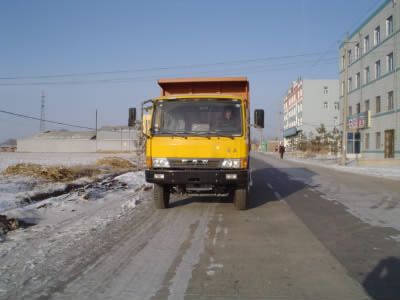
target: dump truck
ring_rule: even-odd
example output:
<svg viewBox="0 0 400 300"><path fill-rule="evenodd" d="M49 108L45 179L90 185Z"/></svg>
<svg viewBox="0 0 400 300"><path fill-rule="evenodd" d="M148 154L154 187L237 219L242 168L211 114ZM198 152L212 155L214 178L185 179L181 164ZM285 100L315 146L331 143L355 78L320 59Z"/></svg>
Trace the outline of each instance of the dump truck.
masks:
<svg viewBox="0 0 400 300"><path fill-rule="evenodd" d="M154 184L154 203L157 208L164 209L169 207L171 193L187 194L194 196L202 196L231 197L236 208L242 211L247 206L250 177L249 170L250 130L250 110L249 83L246 77L231 77L229 78L195 78L161 79L157 82L161 88L161 96L155 99L148 100L142 112L147 112L147 116L143 116L146 139L145 153L146 157L146 166L145 175L146 181ZM254 127L264 128L264 110L255 110L254 117Z"/></svg>

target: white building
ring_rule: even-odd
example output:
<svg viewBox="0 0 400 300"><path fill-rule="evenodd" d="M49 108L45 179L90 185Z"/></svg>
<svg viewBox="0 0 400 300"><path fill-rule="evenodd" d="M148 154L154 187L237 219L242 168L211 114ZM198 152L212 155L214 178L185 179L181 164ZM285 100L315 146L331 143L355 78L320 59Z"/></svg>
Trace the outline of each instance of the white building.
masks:
<svg viewBox="0 0 400 300"><path fill-rule="evenodd" d="M283 134L285 146L292 146L295 148L301 135L308 137L312 134L316 134L316 129L323 124L328 131L332 131L339 123L339 105L338 80L318 80L300 79L292 83L283 101L284 114L284 130Z"/></svg>
<svg viewBox="0 0 400 300"><path fill-rule="evenodd" d="M358 154L359 157L368 159L399 158L400 154L400 103L399 99L400 87L399 67L400 55L400 39L399 35L400 29L400 1L386 0L379 8L352 33L345 40L340 47L340 84L341 124L343 124L344 115L346 112L346 125L348 129L347 154ZM346 99L345 94L347 94L347 104Z"/></svg>

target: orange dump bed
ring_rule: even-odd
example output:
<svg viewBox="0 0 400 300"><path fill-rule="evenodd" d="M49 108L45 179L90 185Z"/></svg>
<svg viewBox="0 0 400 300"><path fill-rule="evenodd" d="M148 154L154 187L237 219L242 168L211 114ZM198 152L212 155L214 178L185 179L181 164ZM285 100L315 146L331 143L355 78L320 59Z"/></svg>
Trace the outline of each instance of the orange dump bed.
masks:
<svg viewBox="0 0 400 300"><path fill-rule="evenodd" d="M222 78L190 78L168 79L160 79L158 82L161 88L161 96L195 94L218 94L231 95L241 97L245 101L249 101L249 83L246 77L224 77Z"/></svg>

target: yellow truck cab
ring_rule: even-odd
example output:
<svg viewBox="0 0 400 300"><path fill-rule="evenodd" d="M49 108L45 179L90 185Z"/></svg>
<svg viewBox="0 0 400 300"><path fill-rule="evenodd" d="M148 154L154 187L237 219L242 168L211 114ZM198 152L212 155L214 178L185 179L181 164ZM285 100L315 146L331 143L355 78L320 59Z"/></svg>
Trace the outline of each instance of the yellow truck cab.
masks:
<svg viewBox="0 0 400 300"><path fill-rule="evenodd" d="M170 193L180 193L200 196L204 195L223 196L232 195L236 208L241 210L246 208L249 183L250 120L249 109L249 84L246 77L233 77L231 78L199 78L165 79L157 81L161 88L161 96L150 101L150 126L146 134L146 168L145 173L146 181L154 184L154 202L156 207L160 209L169 207ZM262 110L255 110L255 122L257 127L263 127L264 115Z"/></svg>

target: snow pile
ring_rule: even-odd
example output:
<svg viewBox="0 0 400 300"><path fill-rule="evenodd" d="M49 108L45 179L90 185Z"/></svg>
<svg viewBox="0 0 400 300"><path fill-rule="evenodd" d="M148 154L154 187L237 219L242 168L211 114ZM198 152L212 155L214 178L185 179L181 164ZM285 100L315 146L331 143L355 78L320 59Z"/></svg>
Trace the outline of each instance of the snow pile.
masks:
<svg viewBox="0 0 400 300"><path fill-rule="evenodd" d="M131 187L139 185L143 185L148 187L152 185L145 182L145 175L143 171L139 172L129 172L118 176L113 179L126 184Z"/></svg>
<svg viewBox="0 0 400 300"><path fill-rule="evenodd" d="M145 179L144 172L130 172L119 176L114 179L126 184L130 187L135 188L135 190L142 190L140 189L146 190L151 188L153 186L150 184L145 182ZM139 205L140 201L140 196L139 194L135 194L133 198L123 203L122 206L124 208L135 208L138 203Z"/></svg>

